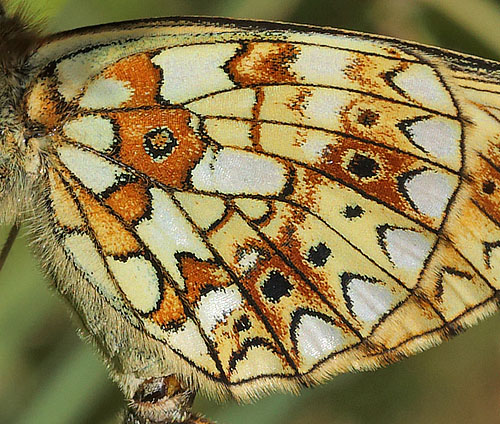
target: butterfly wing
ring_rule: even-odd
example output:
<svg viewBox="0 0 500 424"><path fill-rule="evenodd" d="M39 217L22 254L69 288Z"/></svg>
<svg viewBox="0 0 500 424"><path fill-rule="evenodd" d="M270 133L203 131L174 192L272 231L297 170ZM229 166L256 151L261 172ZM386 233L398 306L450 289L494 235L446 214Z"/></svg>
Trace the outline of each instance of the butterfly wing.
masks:
<svg viewBox="0 0 500 424"><path fill-rule="evenodd" d="M194 19L174 21L147 21L114 27L106 26L54 39L34 55L30 64L41 72L33 79L25 104L30 121L50 133L47 204L55 225L55 238L76 270L58 274L60 280L77 275L72 301L111 359L121 363L123 373L145 378L170 371L192 379L207 392L230 393L241 398L279 386L292 390L343 371L376 367L433 345L497 308L499 228L497 214L498 151L495 145L500 117L495 75L500 65L440 50L358 34L284 25Z"/></svg>

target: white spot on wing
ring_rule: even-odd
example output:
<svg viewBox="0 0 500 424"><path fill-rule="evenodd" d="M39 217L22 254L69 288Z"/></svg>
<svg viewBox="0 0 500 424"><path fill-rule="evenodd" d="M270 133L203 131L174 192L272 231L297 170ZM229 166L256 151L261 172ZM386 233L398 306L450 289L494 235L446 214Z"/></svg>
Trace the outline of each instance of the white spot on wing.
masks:
<svg viewBox="0 0 500 424"><path fill-rule="evenodd" d="M242 273L248 272L254 268L258 261L260 256L259 252L256 250L249 250L251 251L242 252L240 256L237 261L237 266L241 269Z"/></svg>
<svg viewBox="0 0 500 424"><path fill-rule="evenodd" d="M427 152L438 158L455 163L459 165L460 142L462 129L460 123L451 119L439 116L433 116L433 117L421 120L417 120L407 127L409 133L413 142Z"/></svg>
<svg viewBox="0 0 500 424"><path fill-rule="evenodd" d="M108 119L94 115L87 115L67 122L63 127L64 133L67 137L77 142L88 146L96 150L103 152L109 151L114 142L114 134L112 122Z"/></svg>
<svg viewBox="0 0 500 424"><path fill-rule="evenodd" d="M379 284L369 282L359 278L352 278L348 284L347 291L347 295L350 300L353 313L361 320L369 322L374 322L379 320L381 316L388 312L394 300L393 296L389 289Z"/></svg>
<svg viewBox="0 0 500 424"><path fill-rule="evenodd" d="M339 50L326 47L303 45L300 48L300 52L295 62L290 64L289 70L301 81L311 84L337 86L347 80L345 76L345 69L352 61L353 53L343 50Z"/></svg>
<svg viewBox="0 0 500 424"><path fill-rule="evenodd" d="M97 155L87 151L81 150L73 146L66 145L58 147L57 151L61 160L68 169L88 188L97 193L101 193L117 182L119 177L127 173L117 166L106 161Z"/></svg>
<svg viewBox="0 0 500 424"><path fill-rule="evenodd" d="M308 136L301 140L299 140L303 142L300 146L305 157L309 163L313 163L323 158L324 153L327 147L332 144L332 139L330 135L323 133L319 131L308 131Z"/></svg>
<svg viewBox="0 0 500 424"><path fill-rule="evenodd" d="M209 94L219 91L231 89L235 86L223 69L227 61L233 57L240 46L239 44L221 43L174 47L166 49L152 59L153 63L161 67L163 72L163 82L160 93L164 99L172 103L181 103Z"/></svg>
<svg viewBox="0 0 500 424"><path fill-rule="evenodd" d="M307 119L303 123L321 128L336 130L341 126L340 118L352 100L349 93L341 90L318 88L313 91L311 95L307 97L304 107L304 115Z"/></svg>
<svg viewBox="0 0 500 424"><path fill-rule="evenodd" d="M434 218L440 218L445 210L446 207L456 186L456 179L450 176L431 170L425 170L420 173L408 177L404 184L408 196L416 207L420 212Z"/></svg>
<svg viewBox="0 0 500 424"><path fill-rule="evenodd" d="M91 82L90 82L84 95L80 101L80 107L87 109L94 109L117 108L127 101L132 97L134 91L132 87L124 81L101 77Z"/></svg>
<svg viewBox="0 0 500 424"><path fill-rule="evenodd" d="M159 283L157 275L155 270L151 263L145 259L140 257L131 257L124 261L117 260L110 257L107 260L109 267L120 287L123 291L133 307L145 313L152 311L156 306L160 298Z"/></svg>
<svg viewBox="0 0 500 424"><path fill-rule="evenodd" d="M427 65L417 64L413 64L402 71L397 72L391 81L410 97L425 107L434 109L443 113L456 114L456 109L452 101L451 97L443 83L434 72L432 68Z"/></svg>
<svg viewBox="0 0 500 424"><path fill-rule="evenodd" d="M295 331L295 335L297 344L297 348L304 359L304 362L309 365L317 362L332 353L340 349L344 342L344 338L340 329L320 318L315 316L305 314L300 317L300 321Z"/></svg>
<svg viewBox="0 0 500 424"><path fill-rule="evenodd" d="M419 232L397 228L388 228L383 234L384 238L383 240L387 254L391 262L397 267L411 269L418 269L422 267L425 259L429 253L432 246L431 241Z"/></svg>
<svg viewBox="0 0 500 424"><path fill-rule="evenodd" d="M156 256L161 261L165 268L182 289L184 286L184 281L177 267L177 261L174 255L178 252L192 252L199 260L206 260L212 257L210 253L199 236L194 231L192 226L165 192L159 189L154 188L150 190L152 198L152 213L149 219L142 220L137 226L137 233Z"/></svg>
<svg viewBox="0 0 500 424"><path fill-rule="evenodd" d="M192 183L195 188L200 190L236 194L255 194L268 195L280 193L286 184L286 172L284 166L274 159L250 152L229 148L224 148L216 152L210 147L192 172Z"/></svg>
<svg viewBox="0 0 500 424"><path fill-rule="evenodd" d="M235 310L241 306L242 298L237 288L233 286L230 286L226 288L219 288L212 290L200 298L198 309L198 314L201 326L207 334L211 332L215 328L217 324L225 321L226 317L230 315Z"/></svg>
<svg viewBox="0 0 500 424"><path fill-rule="evenodd" d="M342 113L348 110L349 106L352 102L352 93L344 90L320 87L298 87L286 85L279 85L275 86L268 86L263 88L264 97L260 111L259 118L266 121L275 121L281 123L303 124L329 130L337 130L342 127Z"/></svg>
<svg viewBox="0 0 500 424"><path fill-rule="evenodd" d="M60 83L58 86L58 90L67 102L80 93L85 84L92 75L99 71L100 65L97 59L97 52L94 51L93 54L79 54L61 61L57 66L56 71Z"/></svg>

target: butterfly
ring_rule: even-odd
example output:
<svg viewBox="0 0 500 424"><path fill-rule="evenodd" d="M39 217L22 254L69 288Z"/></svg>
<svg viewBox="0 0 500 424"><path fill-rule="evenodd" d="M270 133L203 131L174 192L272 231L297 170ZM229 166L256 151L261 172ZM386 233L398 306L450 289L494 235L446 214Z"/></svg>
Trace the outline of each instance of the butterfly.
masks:
<svg viewBox="0 0 500 424"><path fill-rule="evenodd" d="M202 18L188 18L140 21L83 29L43 39L17 16L1 16L0 45L2 219L7 222L29 217L36 250L61 293L71 302L110 366L112 374L131 403L125 418L129 422L206 422L189 408L196 391L244 400L275 389L295 391L344 371L381 366L433 345L497 309L499 234L497 212L498 63L430 47L375 36L298 25Z"/></svg>

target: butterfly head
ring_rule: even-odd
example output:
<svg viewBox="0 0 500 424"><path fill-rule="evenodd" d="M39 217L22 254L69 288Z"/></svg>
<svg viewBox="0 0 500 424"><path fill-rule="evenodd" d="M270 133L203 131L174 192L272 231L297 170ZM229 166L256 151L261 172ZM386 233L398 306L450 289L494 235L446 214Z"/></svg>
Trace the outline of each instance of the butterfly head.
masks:
<svg viewBox="0 0 500 424"><path fill-rule="evenodd" d="M12 14L7 14L0 1L0 66L2 70L2 74L15 74L22 71L23 66L27 58L35 48L39 45L42 38L40 29L38 24L28 17L28 12L23 8L19 8Z"/></svg>

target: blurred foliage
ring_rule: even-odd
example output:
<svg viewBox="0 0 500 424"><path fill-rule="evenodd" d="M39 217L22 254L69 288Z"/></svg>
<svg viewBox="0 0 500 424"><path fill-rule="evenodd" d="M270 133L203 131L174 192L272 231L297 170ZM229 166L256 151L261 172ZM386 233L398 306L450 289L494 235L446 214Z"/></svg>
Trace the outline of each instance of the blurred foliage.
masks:
<svg viewBox="0 0 500 424"><path fill-rule="evenodd" d="M201 397L195 407L220 423L231 424L295 424L309 422L328 424L389 423L500 423L500 316L495 316L441 346L381 370L338 376L328 384L303 391L299 397L279 394L265 398L252 405L240 406L230 402L220 406ZM28 249L25 237L20 235L1 274L0 296L0 424L111 424L122 405L121 395L107 377L105 368L91 347L78 338L64 303L49 289ZM410 39L498 59L500 55L500 6L498 1L476 0L217 0L31 0L24 2L33 15L46 18L49 30L56 31L105 22L156 16L183 15L213 15L293 21L373 32Z"/></svg>

